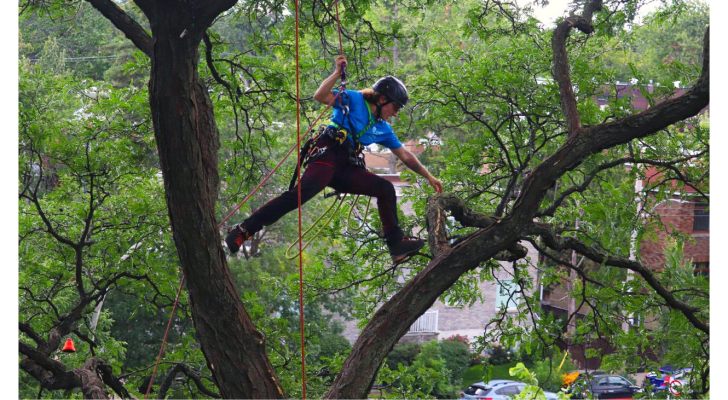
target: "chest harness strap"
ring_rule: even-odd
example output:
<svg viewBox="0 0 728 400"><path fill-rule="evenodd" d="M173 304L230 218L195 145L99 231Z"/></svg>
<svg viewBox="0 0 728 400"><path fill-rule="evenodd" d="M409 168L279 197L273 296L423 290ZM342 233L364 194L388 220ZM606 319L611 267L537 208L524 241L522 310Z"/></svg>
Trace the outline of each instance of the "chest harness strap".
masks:
<svg viewBox="0 0 728 400"><path fill-rule="evenodd" d="M349 163L357 167L366 167L363 154L363 146L357 137L365 133L376 121L373 119L369 105L366 101L365 103L370 116L370 120L366 127L357 135L350 135L348 130L331 121L329 126L319 126L319 133L313 138L308 140L301 149L301 163L300 167L304 168L324 155L327 150L329 150L329 146L322 145L322 146L317 145L318 140L322 138L329 138L335 141L339 145L344 145L348 152ZM349 116L349 110L347 105L342 105L341 108L344 114L342 125L346 125L346 121ZM295 170L289 186L289 191L294 189L297 178ZM352 145L348 139L350 136L355 145ZM342 93L341 97L345 97L347 93ZM351 126L350 119L349 126Z"/></svg>

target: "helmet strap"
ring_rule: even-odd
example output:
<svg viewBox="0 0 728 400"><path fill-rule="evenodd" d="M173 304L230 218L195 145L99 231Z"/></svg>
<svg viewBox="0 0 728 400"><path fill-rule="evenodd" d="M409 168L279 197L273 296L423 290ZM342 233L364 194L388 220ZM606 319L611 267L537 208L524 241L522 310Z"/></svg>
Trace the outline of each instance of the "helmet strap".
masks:
<svg viewBox="0 0 728 400"><path fill-rule="evenodd" d="M377 104L374 117L377 119L375 120L381 121L381 111L383 107L393 102L393 101L388 99L388 97L387 96L388 101L384 103L379 103Z"/></svg>

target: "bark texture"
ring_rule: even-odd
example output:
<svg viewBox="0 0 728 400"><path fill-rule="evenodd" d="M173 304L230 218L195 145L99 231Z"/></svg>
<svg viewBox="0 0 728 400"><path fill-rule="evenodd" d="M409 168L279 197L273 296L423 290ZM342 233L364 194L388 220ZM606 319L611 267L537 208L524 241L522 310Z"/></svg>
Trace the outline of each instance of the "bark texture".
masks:
<svg viewBox="0 0 728 400"><path fill-rule="evenodd" d="M233 5L233 1L188 2L182 1L148 2L137 1L151 22L153 43L152 67L149 85L150 101L155 134L164 181L166 199L176 247L184 271L197 338L222 397L227 398L281 398L285 396L266 354L263 335L257 331L243 305L226 262L215 213L219 179L217 169L219 139L211 102L207 90L197 71L199 56L198 47L205 31L216 15Z"/></svg>

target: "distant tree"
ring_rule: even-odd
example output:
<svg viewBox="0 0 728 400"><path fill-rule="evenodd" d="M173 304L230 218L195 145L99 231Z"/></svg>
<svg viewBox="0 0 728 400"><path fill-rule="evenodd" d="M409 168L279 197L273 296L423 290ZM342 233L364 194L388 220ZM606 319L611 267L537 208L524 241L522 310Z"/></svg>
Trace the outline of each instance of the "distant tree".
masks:
<svg viewBox="0 0 728 400"><path fill-rule="evenodd" d="M686 2L684 11L679 13L654 12L646 17L644 25L636 26L621 50L602 55L606 68L614 68L618 80L625 82L633 78L638 78L630 67L630 63L638 70L643 78L639 83L647 83L651 80L662 85L672 85L672 81L681 81L683 86L690 86L699 73L695 68L702 62L702 49L701 34L709 24L709 6L704 0L691 0Z"/></svg>

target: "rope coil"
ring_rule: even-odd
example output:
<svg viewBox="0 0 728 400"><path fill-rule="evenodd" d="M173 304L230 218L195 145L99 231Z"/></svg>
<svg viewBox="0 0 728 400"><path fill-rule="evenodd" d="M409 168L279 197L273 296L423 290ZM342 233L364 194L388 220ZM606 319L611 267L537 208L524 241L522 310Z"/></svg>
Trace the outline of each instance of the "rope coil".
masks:
<svg viewBox="0 0 728 400"><path fill-rule="evenodd" d="M328 226L343 204L346 194L342 194L337 192L332 195L335 199L328 209L321 214L317 219L302 235L303 238L310 233L322 219L323 220L330 212L331 214L328 219L310 239L306 243L303 247L303 251L321 234L326 226ZM358 226L354 227L355 222L351 218L352 215L360 196L358 194L352 202L347 219L347 227L352 232L357 232L363 228L368 214L371 202L371 198L370 196L364 213L362 217L362 221ZM289 254L292 248L302 240L300 237L296 242L292 243L288 248L285 255L287 259L291 260L300 254L291 255ZM324 196L329 198L329 195Z"/></svg>

